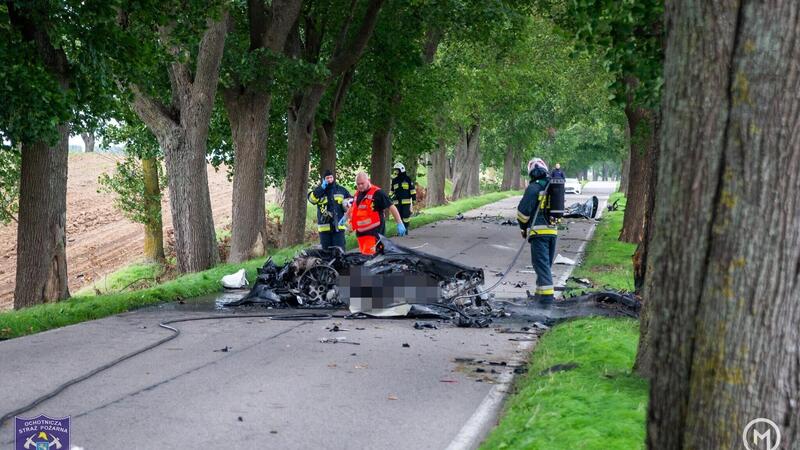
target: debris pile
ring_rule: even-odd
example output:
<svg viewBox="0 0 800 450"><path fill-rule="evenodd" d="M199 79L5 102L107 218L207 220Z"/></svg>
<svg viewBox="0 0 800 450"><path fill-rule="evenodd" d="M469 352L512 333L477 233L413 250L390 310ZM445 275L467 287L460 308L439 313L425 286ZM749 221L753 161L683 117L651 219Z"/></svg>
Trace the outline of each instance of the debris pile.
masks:
<svg viewBox="0 0 800 450"><path fill-rule="evenodd" d="M366 256L356 252L343 252L340 248L323 249L315 248L302 251L293 260L282 266L277 265L270 259L259 269L255 285L243 299L224 304L228 306L259 304L267 307L336 308L348 306L352 312L376 316L404 316L453 318L458 315L461 326L486 326L494 312L485 298L478 295L478 290L485 280L483 270L465 265L412 249L396 245L381 235L376 256ZM473 320L475 316L488 317L483 320Z"/></svg>
<svg viewBox="0 0 800 450"><path fill-rule="evenodd" d="M566 208L564 216L566 218L579 218L592 219L596 217L597 212L599 205L599 199L595 196L593 196L584 203L574 203Z"/></svg>

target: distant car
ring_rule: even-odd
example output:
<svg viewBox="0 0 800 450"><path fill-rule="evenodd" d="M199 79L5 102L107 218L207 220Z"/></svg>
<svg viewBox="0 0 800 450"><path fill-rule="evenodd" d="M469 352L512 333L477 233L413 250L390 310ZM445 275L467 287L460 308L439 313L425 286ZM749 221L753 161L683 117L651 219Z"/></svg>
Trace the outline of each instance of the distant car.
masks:
<svg viewBox="0 0 800 450"><path fill-rule="evenodd" d="M565 178L565 194L581 194L581 185L578 179L574 178Z"/></svg>

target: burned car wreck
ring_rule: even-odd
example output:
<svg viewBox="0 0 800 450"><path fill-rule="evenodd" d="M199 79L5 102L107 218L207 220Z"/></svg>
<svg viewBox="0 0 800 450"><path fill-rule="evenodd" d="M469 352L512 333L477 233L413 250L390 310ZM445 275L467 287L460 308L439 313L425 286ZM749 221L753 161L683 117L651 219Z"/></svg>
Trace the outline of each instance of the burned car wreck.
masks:
<svg viewBox="0 0 800 450"><path fill-rule="evenodd" d="M237 306L251 304L261 304L268 307L323 308L348 307L352 313L361 313L373 316L426 316L450 318L453 312L463 320L477 316L488 317L493 312L485 297L480 296L478 290L485 280L483 270L398 245L381 235L376 256L366 256L356 252L344 252L336 247L329 249L313 248L302 251L293 260L282 266L276 265L270 258L258 271L258 276L250 292L240 300L228 303L224 306Z"/></svg>

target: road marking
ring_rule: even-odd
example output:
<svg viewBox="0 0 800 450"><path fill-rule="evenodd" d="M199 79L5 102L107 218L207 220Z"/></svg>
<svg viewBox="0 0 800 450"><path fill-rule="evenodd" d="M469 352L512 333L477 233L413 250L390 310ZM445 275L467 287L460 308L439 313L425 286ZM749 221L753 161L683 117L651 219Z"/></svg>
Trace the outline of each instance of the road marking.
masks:
<svg viewBox="0 0 800 450"><path fill-rule="evenodd" d="M498 383L494 385L473 414L459 431L448 446L446 450L464 450L477 448L496 423L502 406L514 378L514 369L501 374L498 378ZM518 343L517 348L518 353L511 359L509 366L523 365L527 363L527 358L519 355L530 355L530 351L536 342L526 341Z"/></svg>

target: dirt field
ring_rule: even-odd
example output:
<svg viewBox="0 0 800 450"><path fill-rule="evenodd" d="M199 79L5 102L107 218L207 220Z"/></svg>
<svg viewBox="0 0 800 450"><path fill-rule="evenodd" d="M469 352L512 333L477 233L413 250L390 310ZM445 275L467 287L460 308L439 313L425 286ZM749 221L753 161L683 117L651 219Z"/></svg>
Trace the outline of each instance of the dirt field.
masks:
<svg viewBox="0 0 800 450"><path fill-rule="evenodd" d="M67 255L70 292L75 292L81 287L142 257L143 237L143 226L127 220L113 207L111 194L97 194L98 185L97 178L101 173L112 171L117 157L100 153L70 154L67 202ZM12 308L15 279L16 249L16 224L0 227L0 310ZM216 229L230 222L232 185L227 180L225 170L216 171L209 165L208 172L211 201ZM163 212L165 230L171 229L171 220L168 201L164 195Z"/></svg>

